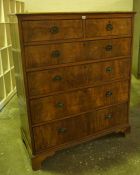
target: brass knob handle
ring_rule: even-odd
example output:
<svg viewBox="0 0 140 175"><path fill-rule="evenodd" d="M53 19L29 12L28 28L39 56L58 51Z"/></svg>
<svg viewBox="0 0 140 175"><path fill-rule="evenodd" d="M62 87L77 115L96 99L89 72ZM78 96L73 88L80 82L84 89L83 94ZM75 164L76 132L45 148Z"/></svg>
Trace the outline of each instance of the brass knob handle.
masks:
<svg viewBox="0 0 140 175"><path fill-rule="evenodd" d="M113 25L110 23L106 25L106 30L108 31L112 31L113 29Z"/></svg>
<svg viewBox="0 0 140 175"><path fill-rule="evenodd" d="M109 114L105 116L105 119L110 119L108 120L112 119L113 116L110 114Z"/></svg>
<svg viewBox="0 0 140 175"><path fill-rule="evenodd" d="M107 67L106 70L106 72L111 73L112 71L112 67Z"/></svg>
<svg viewBox="0 0 140 175"><path fill-rule="evenodd" d="M52 79L55 81L61 81L62 79L62 77L58 75L57 75Z"/></svg>
<svg viewBox="0 0 140 175"><path fill-rule="evenodd" d="M59 128L58 131L58 133L61 133L59 134L67 132L67 128Z"/></svg>
<svg viewBox="0 0 140 175"><path fill-rule="evenodd" d="M113 47L111 46L113 45L108 45L105 47L106 51L111 51Z"/></svg>
<svg viewBox="0 0 140 175"><path fill-rule="evenodd" d="M56 109L57 108L61 109L64 108L64 104L62 102L58 102L56 105Z"/></svg>
<svg viewBox="0 0 140 175"><path fill-rule="evenodd" d="M50 28L50 33L53 34L57 34L59 32L59 28L56 26L54 26Z"/></svg>
<svg viewBox="0 0 140 175"><path fill-rule="evenodd" d="M51 55L53 58L57 58L60 57L60 51L56 50L54 51L53 51Z"/></svg>
<svg viewBox="0 0 140 175"><path fill-rule="evenodd" d="M113 95L112 91L107 91L106 93L106 97L109 97Z"/></svg>

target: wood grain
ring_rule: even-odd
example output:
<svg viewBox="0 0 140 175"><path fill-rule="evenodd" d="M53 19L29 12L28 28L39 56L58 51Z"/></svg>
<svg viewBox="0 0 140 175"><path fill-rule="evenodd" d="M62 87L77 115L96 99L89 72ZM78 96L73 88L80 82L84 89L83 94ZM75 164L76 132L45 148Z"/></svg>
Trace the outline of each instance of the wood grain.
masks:
<svg viewBox="0 0 140 175"><path fill-rule="evenodd" d="M27 14L18 14L21 51L21 59L17 60L15 65L18 95L21 113L21 125L24 137L23 138L31 155L32 166L34 170L40 169L42 163L45 158L52 155L57 151L89 140L94 139L113 132L125 132L130 128L128 115L129 111L130 91L131 61L132 54L133 24L134 12L100 12L96 13L90 12L78 13L74 12L72 13L49 13Z"/></svg>
<svg viewBox="0 0 140 175"><path fill-rule="evenodd" d="M37 152L41 150L56 146L58 146L62 144L83 138L89 135L94 135L94 133L113 127L120 124L125 124L127 121L127 104L126 104L115 107L102 110L96 110L90 113L88 113L84 115L77 116L77 117L64 120L62 120L59 122L55 122L38 127L33 128L35 143L35 147ZM111 116L111 118L108 117Z"/></svg>
<svg viewBox="0 0 140 175"><path fill-rule="evenodd" d="M130 64L130 60L128 59L123 59L119 60L111 61L95 63L69 67L59 68L41 71L32 72L28 73L28 78L29 94L30 96L43 95L47 95L54 92L64 91L68 89L72 89L80 87L96 85L101 81L104 82L119 79L125 79L129 77Z"/></svg>
<svg viewBox="0 0 140 175"><path fill-rule="evenodd" d="M31 100L30 104L32 121L34 123L38 123L44 121L48 121L53 119L62 118L65 116L73 114L77 114L81 112L89 110L103 106L107 106L107 105L120 103L128 100L128 84L127 80L122 82L114 83L103 86L96 87L90 88L85 89L68 93L52 96L47 97L34 100ZM111 95L107 95L110 91Z"/></svg>
<svg viewBox="0 0 140 175"><path fill-rule="evenodd" d="M31 42L35 41L52 40L67 39L74 38L80 38L83 36L82 25L82 21L80 20L74 20L76 21L70 20L49 20L45 21L26 21L22 23L23 28L24 42ZM59 31L51 31L55 26L58 30Z"/></svg>
<svg viewBox="0 0 140 175"><path fill-rule="evenodd" d="M124 56L129 56L130 54L131 42L131 38L118 38L120 39L100 40L92 41L76 42L66 43L52 44L33 46L27 46L25 47L26 65L27 68L34 68L43 67L51 65L58 65L66 63L73 63L81 61L92 60L110 58ZM113 46L111 50L107 51L106 48L109 45ZM52 55L56 52L60 54L54 56Z"/></svg>
<svg viewBox="0 0 140 175"><path fill-rule="evenodd" d="M104 36L109 35L128 35L130 34L132 29L131 28L131 18L109 18L107 19L87 19L86 22L86 36L87 38L90 37ZM110 24L112 25L112 29L107 29L107 25Z"/></svg>

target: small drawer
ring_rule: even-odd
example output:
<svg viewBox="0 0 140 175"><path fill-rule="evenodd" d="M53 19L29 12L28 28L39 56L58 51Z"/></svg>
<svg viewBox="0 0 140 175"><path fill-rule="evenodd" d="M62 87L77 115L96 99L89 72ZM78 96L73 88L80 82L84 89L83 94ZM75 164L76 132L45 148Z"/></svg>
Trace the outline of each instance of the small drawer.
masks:
<svg viewBox="0 0 140 175"><path fill-rule="evenodd" d="M54 120L60 118L64 118L64 117L69 115L76 114L90 110L94 108L110 105L119 103L124 102L126 102L128 99L129 82L127 81L122 81L120 82L107 84L107 85L84 89L83 90L79 90L67 93L59 94L54 96L50 96L38 99L34 99L30 101L31 112L32 122L33 124L41 122Z"/></svg>
<svg viewBox="0 0 140 175"><path fill-rule="evenodd" d="M27 75L28 80L29 90L29 94L30 96L43 95L56 92L63 91L64 91L68 89L70 90L76 88L87 86L95 85L101 82L111 81L111 80L128 78L129 77L130 67L130 60L128 59L123 59L121 60L109 61L97 63L88 64L84 65L74 66L59 68L41 71L33 72L28 73L28 77Z"/></svg>
<svg viewBox="0 0 140 175"><path fill-rule="evenodd" d="M82 24L82 20L44 20L40 21L26 21L22 22L23 33L24 43L29 42L45 41L54 40L59 40L77 38L81 38L83 37Z"/></svg>
<svg viewBox="0 0 140 175"><path fill-rule="evenodd" d="M118 38L120 39L104 40L99 40L91 41L79 42L65 43L55 44L51 44L36 46L26 46L25 49L26 67L27 69L34 68L38 68L53 65L57 65L77 62L90 60L103 59L108 58L126 56L130 56L131 50L131 38Z"/></svg>
<svg viewBox="0 0 140 175"><path fill-rule="evenodd" d="M104 130L118 125L128 124L128 104L126 103L124 104L123 104L113 107L108 108L101 110L96 110L95 115L96 116L94 121L95 123L95 130L96 132Z"/></svg>
<svg viewBox="0 0 140 175"><path fill-rule="evenodd" d="M130 18L112 18L108 19L87 19L86 22L86 36L87 38L98 37L107 36L124 35L132 35L132 29L131 27L132 23L132 19Z"/></svg>
<svg viewBox="0 0 140 175"><path fill-rule="evenodd" d="M120 125L127 124L128 122L127 109L127 104L124 104L120 105L102 110L99 110L88 113L64 120L58 121L60 122L55 122L41 126L33 128L33 131L35 143L35 148L36 152L43 150L47 148L58 146L74 141L77 141L91 135L98 134L99 131L102 131L106 129L109 129L115 126Z"/></svg>

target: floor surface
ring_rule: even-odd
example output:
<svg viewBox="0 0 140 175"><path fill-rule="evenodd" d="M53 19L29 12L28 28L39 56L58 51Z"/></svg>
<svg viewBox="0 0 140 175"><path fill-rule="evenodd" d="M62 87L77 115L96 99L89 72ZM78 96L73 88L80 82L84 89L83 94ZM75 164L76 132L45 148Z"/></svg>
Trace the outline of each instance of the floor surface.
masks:
<svg viewBox="0 0 140 175"><path fill-rule="evenodd" d="M125 137L121 137L117 135L111 135L79 145L75 147L58 152L56 155L46 160L44 164L43 170L41 170L34 172L31 167L29 158L25 148L22 142L20 134L20 119L17 100L16 95L5 108L0 113L0 175L140 175L140 80L136 80L133 76L132 80L131 97L130 119L131 125L131 133Z"/></svg>

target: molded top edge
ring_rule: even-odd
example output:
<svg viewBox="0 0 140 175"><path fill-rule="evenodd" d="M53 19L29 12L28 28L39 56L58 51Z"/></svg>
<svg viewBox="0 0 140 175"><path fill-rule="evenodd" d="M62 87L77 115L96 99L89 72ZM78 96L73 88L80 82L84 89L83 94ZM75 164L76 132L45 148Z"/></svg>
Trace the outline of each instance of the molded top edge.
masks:
<svg viewBox="0 0 140 175"><path fill-rule="evenodd" d="M126 14L124 13L129 14L134 14L137 12L131 11L100 11L102 12L98 11L99 12L93 11L82 11L80 12L30 12L22 13L10 14L13 15L18 15L16 16L25 15L48 15L57 14L57 15L61 14L59 15L64 14L88 14L92 13L93 14L112 14L116 13L121 14Z"/></svg>

